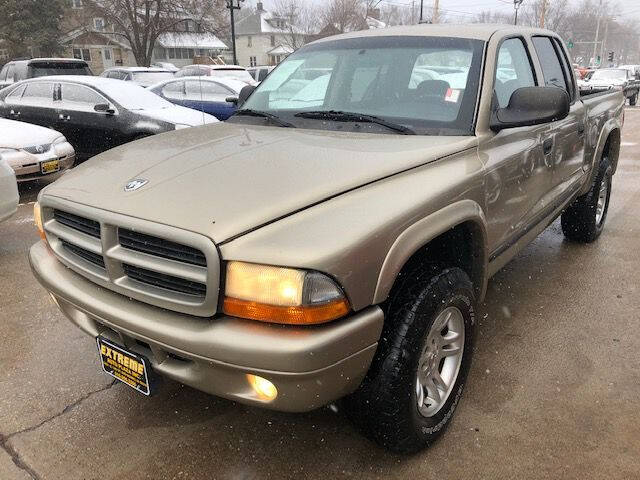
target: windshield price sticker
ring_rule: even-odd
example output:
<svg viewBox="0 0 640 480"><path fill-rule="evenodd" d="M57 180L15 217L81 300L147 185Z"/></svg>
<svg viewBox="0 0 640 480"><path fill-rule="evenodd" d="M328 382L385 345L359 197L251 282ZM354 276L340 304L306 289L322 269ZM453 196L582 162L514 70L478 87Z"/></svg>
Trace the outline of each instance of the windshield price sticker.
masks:
<svg viewBox="0 0 640 480"><path fill-rule="evenodd" d="M139 355L129 352L122 348L108 341L101 337L97 337L97 344L103 370L108 374L128 385L144 395L150 395L150 390L145 359Z"/></svg>

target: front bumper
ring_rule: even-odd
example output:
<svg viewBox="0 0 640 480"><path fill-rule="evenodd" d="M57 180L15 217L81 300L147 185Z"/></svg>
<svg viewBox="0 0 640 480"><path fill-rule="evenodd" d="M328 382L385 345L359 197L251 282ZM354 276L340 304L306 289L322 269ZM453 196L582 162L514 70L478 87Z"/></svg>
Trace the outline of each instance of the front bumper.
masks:
<svg viewBox="0 0 640 480"><path fill-rule="evenodd" d="M29 256L33 272L38 280L52 295L65 315L80 328L91 336L102 335L148 358L154 371L182 383L214 395L245 403L282 411L300 412L315 409L354 391L360 384L372 361L382 329L383 313L378 306L370 307L345 319L315 327L280 326L223 316L210 319L181 314L138 302L98 286L69 269L56 259L42 241L31 248ZM278 390L277 398L269 402L259 397L250 387L246 375L252 373L266 378L275 384Z"/></svg>
<svg viewBox="0 0 640 480"><path fill-rule="evenodd" d="M7 160L14 170L18 183L28 181L36 180L42 178L57 178L65 171L72 167L75 162L75 153L71 144L65 143L57 145L49 151L41 154L32 154L22 151L18 151L7 156ZM43 174L41 168L41 163L57 159L59 163L59 170L56 172Z"/></svg>

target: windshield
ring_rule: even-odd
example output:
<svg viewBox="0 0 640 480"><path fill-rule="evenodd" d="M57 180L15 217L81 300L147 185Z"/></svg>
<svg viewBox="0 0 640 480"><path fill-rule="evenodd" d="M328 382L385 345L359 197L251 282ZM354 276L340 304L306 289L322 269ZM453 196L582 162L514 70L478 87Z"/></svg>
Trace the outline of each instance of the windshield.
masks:
<svg viewBox="0 0 640 480"><path fill-rule="evenodd" d="M174 74L171 72L167 72L162 71L158 72L132 72L132 80L137 83L144 85L151 85L158 82L174 78Z"/></svg>
<svg viewBox="0 0 640 480"><path fill-rule="evenodd" d="M93 75L86 64L78 63L61 63L59 64L31 64L30 67L32 77L37 77L55 75Z"/></svg>
<svg viewBox="0 0 640 480"><path fill-rule="evenodd" d="M274 114L300 127L317 128L325 120L303 121L294 114L310 111L341 111L375 116L410 128L420 134L469 135L472 131L483 45L482 41L435 37L369 37L325 42L308 46L291 55L272 72L259 86L243 107Z"/></svg>
<svg viewBox="0 0 640 480"><path fill-rule="evenodd" d="M123 107L129 110L142 110L167 108L172 106L172 104L151 92L138 85L129 82L113 81L100 86L100 89L114 101L118 103Z"/></svg>
<svg viewBox="0 0 640 480"><path fill-rule="evenodd" d="M227 69L216 69L212 71L211 76L221 77L234 79L242 81L246 83L254 83L254 79L246 70L242 69L235 70Z"/></svg>
<svg viewBox="0 0 640 480"><path fill-rule="evenodd" d="M598 70L594 72L590 78L592 80L600 80L607 79L607 80L611 79L622 80L626 79L626 70L618 69L612 69L610 70Z"/></svg>

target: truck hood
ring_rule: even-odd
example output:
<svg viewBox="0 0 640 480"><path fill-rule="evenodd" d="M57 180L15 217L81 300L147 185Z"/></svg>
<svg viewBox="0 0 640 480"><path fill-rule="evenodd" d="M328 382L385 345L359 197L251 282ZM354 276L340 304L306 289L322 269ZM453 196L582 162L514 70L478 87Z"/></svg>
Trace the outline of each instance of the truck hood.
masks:
<svg viewBox="0 0 640 480"><path fill-rule="evenodd" d="M205 235L218 243L352 189L453 153L474 147L477 143L476 137L411 136L357 133L241 125L222 122L148 137L105 152L78 166L45 189L43 195L49 195L114 212L181 228ZM135 191L125 192L125 185L136 178L147 182Z"/></svg>

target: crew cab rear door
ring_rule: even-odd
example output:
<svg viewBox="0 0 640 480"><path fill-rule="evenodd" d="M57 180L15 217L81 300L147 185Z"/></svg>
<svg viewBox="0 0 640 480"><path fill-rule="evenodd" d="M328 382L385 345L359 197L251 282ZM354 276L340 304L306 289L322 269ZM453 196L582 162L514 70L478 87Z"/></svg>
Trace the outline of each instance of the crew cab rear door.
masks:
<svg viewBox="0 0 640 480"><path fill-rule="evenodd" d="M558 38L547 36L533 36L532 40L541 71L545 86L555 87L563 89L567 92L571 100L570 114L564 119L548 124L548 128L545 133L544 144L545 161L553 169L551 199L559 202L572 193L571 184L581 177L584 158L586 113L584 104L579 98L572 71L569 65L566 53Z"/></svg>

